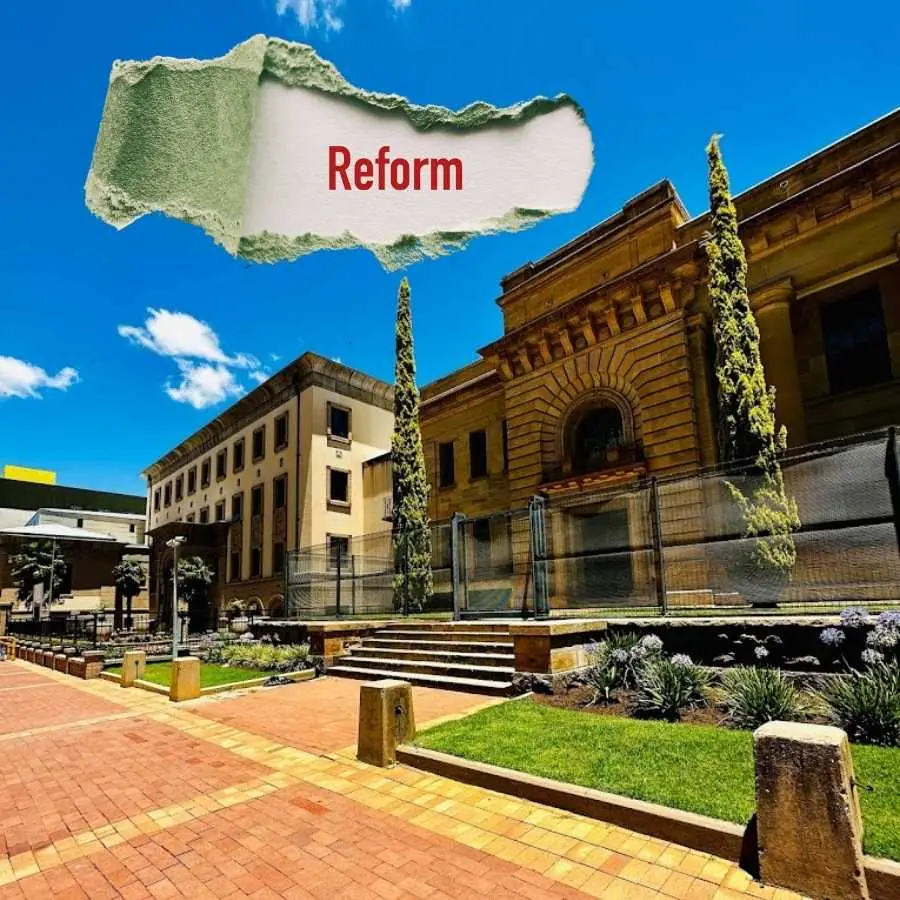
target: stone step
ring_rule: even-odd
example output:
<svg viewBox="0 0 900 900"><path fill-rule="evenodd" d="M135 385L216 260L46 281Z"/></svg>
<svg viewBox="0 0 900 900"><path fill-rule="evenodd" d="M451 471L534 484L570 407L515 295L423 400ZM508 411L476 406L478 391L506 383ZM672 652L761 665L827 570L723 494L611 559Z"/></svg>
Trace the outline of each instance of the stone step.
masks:
<svg viewBox="0 0 900 900"><path fill-rule="evenodd" d="M442 632L446 631L481 632L491 631L508 633L510 622L481 621L459 622L438 621L432 622L404 621L393 621L381 630L396 630L437 631Z"/></svg>
<svg viewBox="0 0 900 900"><path fill-rule="evenodd" d="M495 696L507 696L511 694L511 684L506 681L424 674L375 668L354 667L341 665L330 668L327 674L370 681L385 679L403 680L411 684L439 689L464 691Z"/></svg>
<svg viewBox="0 0 900 900"><path fill-rule="evenodd" d="M437 645L442 648L432 650L418 648L398 649L394 647L384 647L372 646L365 638L362 645L352 650L352 656L362 655L371 657L457 663L467 665L494 667L514 666L515 657L513 652L504 653L455 651L452 645Z"/></svg>
<svg viewBox="0 0 900 900"><path fill-rule="evenodd" d="M430 660L414 660L385 657L371 657L355 653L342 658L340 664L354 668L373 668L401 672L468 678L482 678L499 681L511 681L515 673L515 666L482 666Z"/></svg>
<svg viewBox="0 0 900 900"><path fill-rule="evenodd" d="M382 629L377 632L378 637L394 639L432 641L497 642L509 637L507 633L488 631L452 631L395 629Z"/></svg>
<svg viewBox="0 0 900 900"><path fill-rule="evenodd" d="M362 638L361 647L370 648L431 652L474 653L513 654L513 642L487 642L445 641L413 638L403 639L397 639L381 637Z"/></svg>

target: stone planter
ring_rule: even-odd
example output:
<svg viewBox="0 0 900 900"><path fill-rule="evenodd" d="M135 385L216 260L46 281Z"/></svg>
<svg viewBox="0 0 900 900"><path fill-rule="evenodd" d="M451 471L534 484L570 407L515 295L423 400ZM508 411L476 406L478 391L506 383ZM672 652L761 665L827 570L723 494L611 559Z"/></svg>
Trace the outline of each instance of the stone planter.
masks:
<svg viewBox="0 0 900 900"><path fill-rule="evenodd" d="M246 633L249 629L249 619L245 616L239 616L231 620L229 627L231 632L235 634L241 634Z"/></svg>

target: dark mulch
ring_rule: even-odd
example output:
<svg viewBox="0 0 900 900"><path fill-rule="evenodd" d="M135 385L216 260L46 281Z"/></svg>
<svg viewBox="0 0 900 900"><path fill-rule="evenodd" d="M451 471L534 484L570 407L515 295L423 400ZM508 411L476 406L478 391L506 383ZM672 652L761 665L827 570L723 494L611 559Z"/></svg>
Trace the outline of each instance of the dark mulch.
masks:
<svg viewBox="0 0 900 900"><path fill-rule="evenodd" d="M588 705L595 694L592 689L579 685L575 685L552 694L534 694L533 698L536 703L556 708L582 711L590 714L630 718L635 718L634 701L634 692L630 690L621 690L617 692L614 702ZM710 705L687 710L682 713L680 721L687 724L724 725L725 710L717 704ZM823 717L810 714L805 721L815 724L826 724L827 720Z"/></svg>

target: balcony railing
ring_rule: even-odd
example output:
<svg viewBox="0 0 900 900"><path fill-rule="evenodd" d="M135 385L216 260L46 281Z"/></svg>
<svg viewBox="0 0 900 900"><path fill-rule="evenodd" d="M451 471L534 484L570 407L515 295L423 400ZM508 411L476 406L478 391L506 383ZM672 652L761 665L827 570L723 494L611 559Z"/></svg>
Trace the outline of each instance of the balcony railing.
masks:
<svg viewBox="0 0 900 900"><path fill-rule="evenodd" d="M570 478L599 473L624 467L637 465L645 461L643 450L640 444L632 444L608 449L602 458L596 458L589 461L585 460L572 461L564 466L545 468L542 479L543 483L550 483Z"/></svg>

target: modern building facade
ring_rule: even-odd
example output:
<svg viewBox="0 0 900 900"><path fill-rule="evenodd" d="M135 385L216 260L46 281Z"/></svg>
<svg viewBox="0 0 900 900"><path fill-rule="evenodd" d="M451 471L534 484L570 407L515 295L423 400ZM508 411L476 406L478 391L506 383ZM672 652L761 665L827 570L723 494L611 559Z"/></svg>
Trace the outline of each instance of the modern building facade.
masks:
<svg viewBox="0 0 900 900"><path fill-rule="evenodd" d="M153 542L153 606L164 612L170 595L172 554L165 542L178 535L188 538L178 554L203 556L215 573L207 608L192 611L192 627L211 625L230 607L240 606L278 615L284 604L284 571L289 550L320 545L338 548L369 529L390 527L367 516L363 471L366 461L383 455L390 446L393 419L391 386L345 366L308 352L266 381L145 470L148 486L148 530Z"/></svg>
<svg viewBox="0 0 900 900"><path fill-rule="evenodd" d="M145 538L146 518L146 499L140 496L90 490L56 484L54 479L0 477L0 601L15 610L23 609L12 573L11 558L23 545L36 542L46 544L55 542L59 554L66 562L62 584L43 613L58 616L103 611L113 613L115 627L122 627L125 605L114 583L113 567L124 558L132 558L146 565L149 553ZM147 625L149 610L148 593L145 589L131 602L135 624L141 627ZM14 474L19 470L8 466L4 471ZM36 470L20 470L29 474Z"/></svg>

